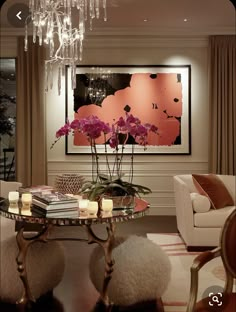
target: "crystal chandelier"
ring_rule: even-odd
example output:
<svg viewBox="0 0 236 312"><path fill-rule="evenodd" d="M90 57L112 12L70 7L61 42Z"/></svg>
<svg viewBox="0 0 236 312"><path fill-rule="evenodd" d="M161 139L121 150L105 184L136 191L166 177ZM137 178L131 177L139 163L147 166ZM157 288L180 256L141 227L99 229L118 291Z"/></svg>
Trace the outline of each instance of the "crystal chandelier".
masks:
<svg viewBox="0 0 236 312"><path fill-rule="evenodd" d="M65 65L69 65L71 69L71 83L73 90L76 86L76 64L82 60L83 41L87 22L89 22L90 30L92 30L92 23L94 18L100 19L100 10L101 6L103 10L103 18L105 22L107 20L106 5L106 0L29 0L30 17L33 24L33 41L35 44L38 36L39 45L46 44L49 48L49 54L48 58L45 62L45 90L48 91L48 84L52 89L53 85L53 65L58 64L58 93L61 94L61 78L65 73ZM25 27L25 51L27 51L28 45L28 32L27 21Z"/></svg>
<svg viewBox="0 0 236 312"><path fill-rule="evenodd" d="M100 106L103 100L107 95L108 87L109 86L108 79L111 80L112 75L110 70L106 71L105 69L101 68L97 67L99 68L92 68L92 72L89 76L88 97L89 96L91 103L93 103Z"/></svg>

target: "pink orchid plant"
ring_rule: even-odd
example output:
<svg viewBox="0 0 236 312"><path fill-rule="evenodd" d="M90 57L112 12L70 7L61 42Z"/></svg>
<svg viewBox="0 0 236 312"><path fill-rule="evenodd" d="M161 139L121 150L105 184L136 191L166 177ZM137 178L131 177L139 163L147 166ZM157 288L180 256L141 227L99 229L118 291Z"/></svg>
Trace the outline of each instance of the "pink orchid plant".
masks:
<svg viewBox="0 0 236 312"><path fill-rule="evenodd" d="M119 120L113 122L111 125L101 120L96 116L90 116L80 119L76 119L71 122L67 121L67 123L56 132L56 141L51 145L53 146L62 136L66 136L78 132L86 136L90 145L92 157L92 181L87 182L83 185L82 192L87 194L89 199L97 198L103 194L122 195L133 195L146 194L152 192L149 188L132 183L133 177L133 159L134 149L136 144L142 145L146 149L148 134L150 132L159 133L157 127L148 123L142 124L139 118L135 117L129 113L131 107L127 106L124 108L125 112L125 116L119 118ZM125 146L130 137L132 140L132 148L130 170L129 181L123 181L122 164ZM102 136L104 137L104 144L106 164L106 175L100 170L99 161L99 155L97 148L96 140ZM113 152L113 163L110 162L108 148L108 144Z"/></svg>

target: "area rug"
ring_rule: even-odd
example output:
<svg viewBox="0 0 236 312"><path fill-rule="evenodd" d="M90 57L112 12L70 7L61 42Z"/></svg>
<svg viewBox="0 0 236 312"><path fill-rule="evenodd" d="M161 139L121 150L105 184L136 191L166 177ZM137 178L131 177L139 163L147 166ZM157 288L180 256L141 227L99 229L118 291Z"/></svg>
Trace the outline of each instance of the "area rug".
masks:
<svg viewBox="0 0 236 312"><path fill-rule="evenodd" d="M168 287L162 298L164 305L165 312L181 312L186 311L186 308L188 300L190 287L190 268L194 259L200 252L189 252L187 251L184 243L178 234L158 234L148 233L147 236L150 240L162 247L166 252L170 258L172 266L171 279ZM208 287L215 286L224 286L224 271L222 261L220 257L218 257L207 264L200 270L199 291L198 299L201 299L204 292Z"/></svg>

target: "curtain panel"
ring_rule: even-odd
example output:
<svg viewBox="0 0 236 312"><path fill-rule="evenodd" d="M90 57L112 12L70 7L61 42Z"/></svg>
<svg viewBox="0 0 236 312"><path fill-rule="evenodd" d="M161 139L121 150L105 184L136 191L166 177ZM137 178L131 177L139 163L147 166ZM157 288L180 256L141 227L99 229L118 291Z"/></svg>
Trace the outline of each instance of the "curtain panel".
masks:
<svg viewBox="0 0 236 312"><path fill-rule="evenodd" d="M44 89L44 65L45 53L44 48L32 43L32 38L28 38L28 51L24 52L24 38L19 36L18 41L17 74L17 112L16 135L16 176L17 180L23 183L23 186L38 185L47 183L47 166L46 143L46 123L45 112Z"/></svg>
<svg viewBox="0 0 236 312"><path fill-rule="evenodd" d="M226 35L224 36L210 36L209 53L210 58L209 67L210 91L209 96L210 107L209 156L209 171L213 173L235 175L236 171L236 88L236 35Z"/></svg>

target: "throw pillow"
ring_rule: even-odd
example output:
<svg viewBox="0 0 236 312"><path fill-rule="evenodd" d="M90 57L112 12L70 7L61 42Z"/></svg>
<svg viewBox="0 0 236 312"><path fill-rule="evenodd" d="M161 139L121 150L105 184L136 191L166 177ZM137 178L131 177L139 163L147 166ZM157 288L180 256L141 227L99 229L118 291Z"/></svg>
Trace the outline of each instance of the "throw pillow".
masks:
<svg viewBox="0 0 236 312"><path fill-rule="evenodd" d="M191 193L190 195L192 203L193 210L198 213L202 213L207 212L209 211L211 207L211 203L208 197L203 195L201 195L198 193Z"/></svg>
<svg viewBox="0 0 236 312"><path fill-rule="evenodd" d="M199 194L207 196L211 202L213 208L216 209L223 208L227 206L233 206L234 202L229 192L222 181L214 174L208 174L202 175L196 174L192 174L193 180L194 183L199 193Z"/></svg>

